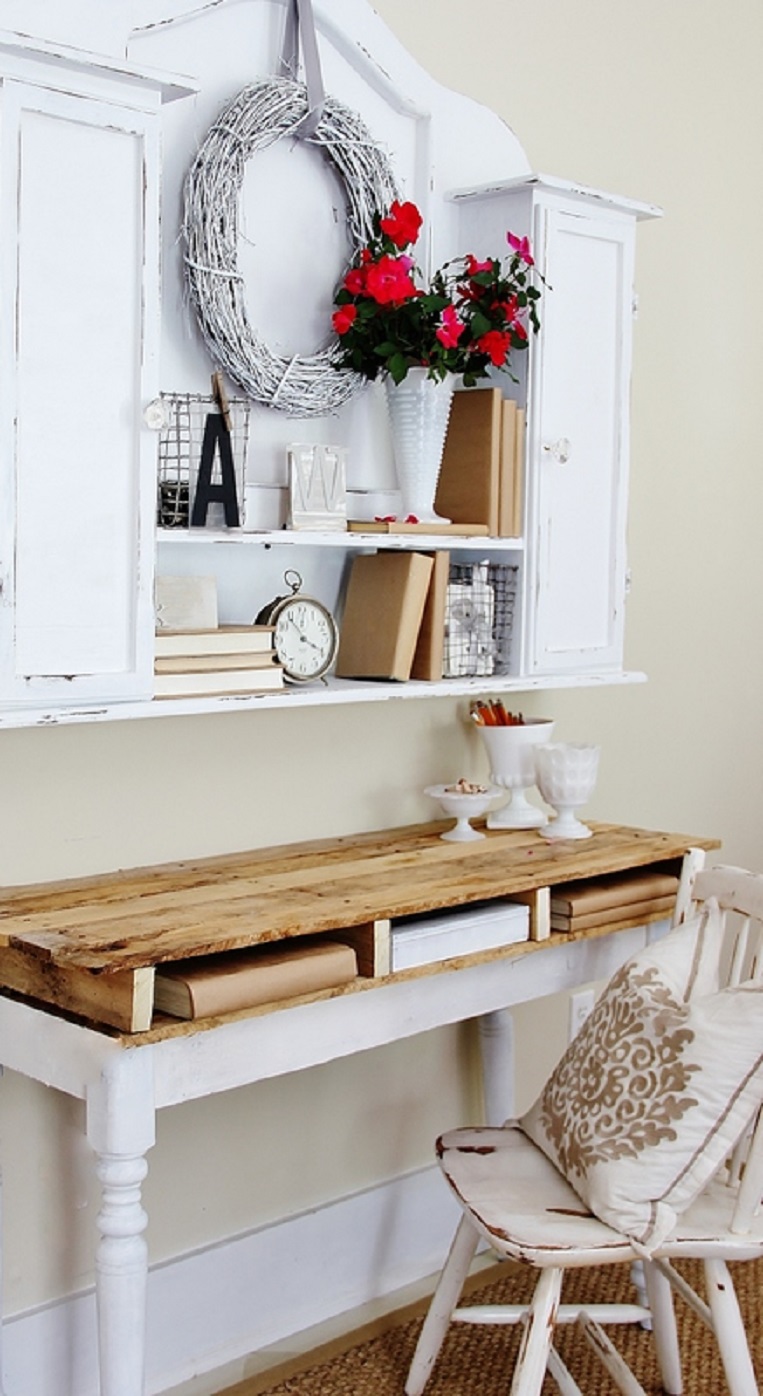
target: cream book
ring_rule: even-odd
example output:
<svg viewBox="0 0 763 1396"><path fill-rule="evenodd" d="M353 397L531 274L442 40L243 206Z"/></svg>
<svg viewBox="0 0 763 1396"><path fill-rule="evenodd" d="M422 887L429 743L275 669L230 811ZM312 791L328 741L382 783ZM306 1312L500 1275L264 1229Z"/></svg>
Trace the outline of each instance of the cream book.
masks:
<svg viewBox="0 0 763 1396"><path fill-rule="evenodd" d="M472 388L454 393L435 503L437 512L457 523L486 525L490 535L498 535L499 482L502 424L502 394L498 388Z"/></svg>
<svg viewBox="0 0 763 1396"><path fill-rule="evenodd" d="M239 669L211 672L155 673L154 682L154 698L242 695L283 688L283 676L281 667L274 664L270 667L245 670Z"/></svg>
<svg viewBox="0 0 763 1396"><path fill-rule="evenodd" d="M355 979L357 972L356 955L351 947L333 941L321 941L306 945L261 947L158 966L155 975L154 1010L185 1019L193 1019L231 1012L340 986Z"/></svg>
<svg viewBox="0 0 763 1396"><path fill-rule="evenodd" d="M155 673L195 673L266 670L275 667L275 657L272 649L260 653L224 654L186 656L180 655L155 658Z"/></svg>
<svg viewBox="0 0 763 1396"><path fill-rule="evenodd" d="M221 654L261 653L271 651L273 642L273 627L261 625L226 625L214 628L187 631L162 629L157 630L155 638L155 655L159 657L176 656L201 656Z"/></svg>
<svg viewBox="0 0 763 1396"><path fill-rule="evenodd" d="M353 560L340 629L340 637L335 672L340 678L407 680L410 675L426 602L433 565L433 557L413 552L382 552L360 555Z"/></svg>

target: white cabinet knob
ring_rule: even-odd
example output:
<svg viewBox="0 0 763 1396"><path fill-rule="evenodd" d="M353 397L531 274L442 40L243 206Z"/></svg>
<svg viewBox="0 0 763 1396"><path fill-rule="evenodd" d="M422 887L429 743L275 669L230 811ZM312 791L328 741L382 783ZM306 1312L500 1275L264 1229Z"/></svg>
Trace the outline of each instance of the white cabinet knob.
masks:
<svg viewBox="0 0 763 1396"><path fill-rule="evenodd" d="M570 457L572 448L571 443L568 438L563 437L552 443L544 443L542 447L543 452L551 455L559 464L566 464Z"/></svg>

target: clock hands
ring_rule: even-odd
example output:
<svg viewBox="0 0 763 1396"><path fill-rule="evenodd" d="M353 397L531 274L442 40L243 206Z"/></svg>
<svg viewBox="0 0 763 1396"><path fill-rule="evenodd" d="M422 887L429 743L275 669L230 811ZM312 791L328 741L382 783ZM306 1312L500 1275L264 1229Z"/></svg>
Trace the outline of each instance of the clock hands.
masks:
<svg viewBox="0 0 763 1396"><path fill-rule="evenodd" d="M319 646L308 638L305 633L300 630L296 622L290 614L287 618L297 631L298 636L301 641L311 647L315 650L320 651L320 646Z"/></svg>

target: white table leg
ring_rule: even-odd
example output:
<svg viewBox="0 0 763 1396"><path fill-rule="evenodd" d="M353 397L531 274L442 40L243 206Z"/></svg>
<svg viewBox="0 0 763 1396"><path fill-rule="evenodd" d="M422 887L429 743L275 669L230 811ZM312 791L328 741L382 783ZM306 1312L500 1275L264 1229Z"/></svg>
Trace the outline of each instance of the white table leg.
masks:
<svg viewBox="0 0 763 1396"><path fill-rule="evenodd" d="M96 1295L98 1319L100 1396L144 1396L147 1265L147 1247L144 1234L148 1219L141 1203L141 1185L148 1169L144 1154L155 1142L155 1123L152 1060L149 1050L119 1052L87 1096L87 1137L97 1157L97 1172L102 1185L102 1204L97 1220L100 1237L96 1257Z"/></svg>
<svg viewBox="0 0 763 1396"><path fill-rule="evenodd" d="M484 1014L478 1019L482 1060L485 1124L500 1126L515 1114L515 1073L513 1020L511 1010L506 1008Z"/></svg>

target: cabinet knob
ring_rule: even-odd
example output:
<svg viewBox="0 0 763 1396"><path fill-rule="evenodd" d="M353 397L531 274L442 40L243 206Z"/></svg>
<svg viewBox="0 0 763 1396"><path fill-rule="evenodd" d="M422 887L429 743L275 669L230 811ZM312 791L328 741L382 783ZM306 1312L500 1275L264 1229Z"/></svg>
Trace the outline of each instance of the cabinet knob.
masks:
<svg viewBox="0 0 763 1396"><path fill-rule="evenodd" d="M563 437L552 443L544 443L542 447L543 452L551 455L559 464L566 464L570 457L572 448L571 443L568 438Z"/></svg>

